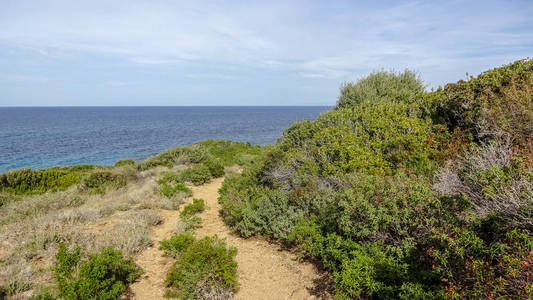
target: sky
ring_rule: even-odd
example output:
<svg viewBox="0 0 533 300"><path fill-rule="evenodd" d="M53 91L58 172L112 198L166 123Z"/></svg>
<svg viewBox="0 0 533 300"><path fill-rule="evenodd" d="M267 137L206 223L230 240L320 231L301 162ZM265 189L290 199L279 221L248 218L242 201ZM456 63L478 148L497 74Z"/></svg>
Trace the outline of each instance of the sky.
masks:
<svg viewBox="0 0 533 300"><path fill-rule="evenodd" d="M250 105L333 105L337 99L340 85L347 81L354 81L377 69L402 70L409 68L419 73L429 89L465 78L467 73L471 75L524 58L533 57L533 1L274 1L148 1L2 0L0 4L0 106L35 106Z"/></svg>

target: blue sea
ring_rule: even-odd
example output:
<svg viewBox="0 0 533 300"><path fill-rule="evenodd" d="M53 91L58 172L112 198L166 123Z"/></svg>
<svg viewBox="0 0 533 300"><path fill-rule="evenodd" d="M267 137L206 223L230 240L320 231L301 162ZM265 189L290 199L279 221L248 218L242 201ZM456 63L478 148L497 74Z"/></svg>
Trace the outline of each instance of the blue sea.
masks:
<svg viewBox="0 0 533 300"><path fill-rule="evenodd" d="M62 165L89 164L112 165L119 159L132 158L139 161L172 147L189 144L207 139L225 139L262 145L275 143L285 128L295 121L314 119L321 113L330 109L330 107L303 107L296 107L0 107L0 173L24 167L39 169Z"/></svg>

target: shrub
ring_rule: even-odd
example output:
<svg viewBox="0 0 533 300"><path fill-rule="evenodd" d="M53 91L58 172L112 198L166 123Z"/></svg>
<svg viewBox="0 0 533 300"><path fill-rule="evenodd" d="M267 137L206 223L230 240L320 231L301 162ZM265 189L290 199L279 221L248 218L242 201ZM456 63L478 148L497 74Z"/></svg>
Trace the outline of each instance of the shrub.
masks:
<svg viewBox="0 0 533 300"><path fill-rule="evenodd" d="M210 297L223 296L230 297L238 289L237 278L237 264L234 259L237 253L237 249L232 247L228 248L225 241L220 239L216 236L212 237L206 237L199 240L193 240L194 238L189 233L183 233L172 239L172 241L165 242L165 250L178 259L167 274L166 283L171 289L167 292L167 296L183 299L203 299L209 295Z"/></svg>
<svg viewBox="0 0 533 300"><path fill-rule="evenodd" d="M175 235L168 239L160 242L160 250L164 251L166 255L173 256L171 257L177 258L189 247L196 241L193 235L189 232L185 232L177 235Z"/></svg>
<svg viewBox="0 0 533 300"><path fill-rule="evenodd" d="M532 107L531 86L533 71L530 59L484 73L478 77L425 94L421 81L410 71L403 74L378 72L356 83L344 85L336 110L321 115L316 121L304 121L291 125L275 145L267 149L254 164L247 165L241 175L228 175L220 191L221 215L231 227L243 236L262 234L293 243L306 255L319 262L333 274L337 298L417 299L446 298L529 298L532 291L531 220L533 216L531 158Z"/></svg>
<svg viewBox="0 0 533 300"><path fill-rule="evenodd" d="M167 166L172 167L176 163L180 164L191 163L200 163L208 159L209 155L205 148L197 144L192 145L173 148L161 153L151 157L137 164L137 168L140 170L145 170L159 166Z"/></svg>
<svg viewBox="0 0 533 300"><path fill-rule="evenodd" d="M87 190L93 193L104 194L107 188L113 188L117 189L126 185L127 180L125 175L118 174L114 174L108 171L98 171L91 173L88 177L84 178L81 184L81 188L84 190Z"/></svg>
<svg viewBox="0 0 533 300"><path fill-rule="evenodd" d="M206 166L210 173L212 178L216 178L224 176L225 173L224 166L222 163L217 160L211 160L204 162L205 167Z"/></svg>
<svg viewBox="0 0 533 300"><path fill-rule="evenodd" d="M210 181L211 177L211 173L208 167L207 167L203 165L196 165L192 167L184 170L179 173L180 178L184 182L190 182L194 184L195 185L201 185Z"/></svg>
<svg viewBox="0 0 533 300"><path fill-rule="evenodd" d="M533 91L532 87L533 77L533 59L518 60L511 64L484 72L476 78L472 77L467 81L458 81L427 95L426 98L431 99L435 107L435 116L438 121L446 124L452 130L457 127L470 131L476 140L483 141L500 137L504 134L509 134L517 145L527 146L533 137Z"/></svg>
<svg viewBox="0 0 533 300"><path fill-rule="evenodd" d="M242 210L240 220L236 223L234 227L241 235L246 237L257 234L262 234L276 238L285 238L288 234L301 215L295 208L289 205L287 195L279 191L271 191L264 189L262 197L255 198L253 202L248 203L246 207Z"/></svg>
<svg viewBox="0 0 533 300"><path fill-rule="evenodd" d="M34 170L27 168L8 172L0 175L0 190L20 195L33 194L41 194L50 191L66 190L70 186L78 184L82 176L82 173L78 171L71 171L53 168L42 170Z"/></svg>
<svg viewBox="0 0 533 300"><path fill-rule="evenodd" d="M202 228L202 220L199 216L195 215L190 215L186 214L188 215L183 215L178 222L176 232L179 233L192 231L198 228Z"/></svg>
<svg viewBox="0 0 533 300"><path fill-rule="evenodd" d="M480 237L479 233L469 229L456 227L449 230L439 228L435 230L433 236L434 246L428 249L428 253L431 259L431 263L434 269L442 277L441 281L445 283L445 297L452 298L527 299L533 297L533 290L531 290L531 276L533 269L533 240L530 234L516 230L509 231L499 238L484 240Z"/></svg>
<svg viewBox="0 0 533 300"><path fill-rule="evenodd" d="M133 166L136 164L135 160L131 159L124 159L117 161L114 165L114 167Z"/></svg>
<svg viewBox="0 0 533 300"><path fill-rule="evenodd" d="M59 297L66 299L119 299L126 289L128 285L134 281L142 272L131 259L124 259L120 250L115 250L112 248L105 248L99 253L90 255L88 259L83 260L79 247L70 252L65 245L61 244L56 257L57 261L57 265L55 269L55 276L59 292Z"/></svg>
<svg viewBox="0 0 533 300"><path fill-rule="evenodd" d="M14 280L2 286L0 286L0 298L3 299L5 298L3 297L14 296L19 293L27 291L31 289L31 284L27 282L25 282Z"/></svg>
<svg viewBox="0 0 533 300"><path fill-rule="evenodd" d="M337 108L343 108L358 105L365 101L374 102L387 101L385 102L399 101L403 102L414 101L417 95L425 91L423 82L417 74L409 70L403 72L385 71L376 71L354 83L346 83L342 85L340 95L337 104Z"/></svg>
<svg viewBox="0 0 533 300"><path fill-rule="evenodd" d="M181 214L182 217L188 215L193 215L196 213L204 211L205 207L205 204L203 199L193 199L193 202L185 206L182 211Z"/></svg>
<svg viewBox="0 0 533 300"><path fill-rule="evenodd" d="M163 195L169 198L173 197L174 196L179 193L181 193L187 197L191 196L192 192L185 184L181 183L177 183L173 185L172 185L166 183L159 185L159 192Z"/></svg>
<svg viewBox="0 0 533 300"><path fill-rule="evenodd" d="M217 159L221 162L223 166L231 166L236 164L240 165L244 165L253 162L254 157L258 155L262 152L263 148L257 145L253 146L249 143L237 142L221 140L207 140L198 143L198 144L207 148L210 155Z"/></svg>
<svg viewBox="0 0 533 300"><path fill-rule="evenodd" d="M514 225L533 230L533 168L526 163L526 158L518 155L514 155L509 141L494 141L491 143L473 147L460 160L440 169L436 176L435 189L442 194L455 195L467 195L477 217L495 213L499 213Z"/></svg>

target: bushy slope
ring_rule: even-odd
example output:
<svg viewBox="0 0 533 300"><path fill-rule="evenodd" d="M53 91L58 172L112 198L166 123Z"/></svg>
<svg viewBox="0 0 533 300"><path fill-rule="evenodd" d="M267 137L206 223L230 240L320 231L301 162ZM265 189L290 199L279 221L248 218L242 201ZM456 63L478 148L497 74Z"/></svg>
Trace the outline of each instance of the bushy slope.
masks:
<svg viewBox="0 0 533 300"><path fill-rule="evenodd" d="M525 298L533 296L533 238L533 179L531 149L532 120L533 60L522 60L484 73L466 82L461 81L430 93L423 92L423 86L412 72L396 73L379 72L357 82L343 86L337 109L319 116L318 120L296 123L286 130L276 146L268 151L261 162L247 167L242 174L227 178L221 190L222 216L242 236L261 234L294 244L305 254L319 261L332 273L338 299L363 297L390 298Z"/></svg>

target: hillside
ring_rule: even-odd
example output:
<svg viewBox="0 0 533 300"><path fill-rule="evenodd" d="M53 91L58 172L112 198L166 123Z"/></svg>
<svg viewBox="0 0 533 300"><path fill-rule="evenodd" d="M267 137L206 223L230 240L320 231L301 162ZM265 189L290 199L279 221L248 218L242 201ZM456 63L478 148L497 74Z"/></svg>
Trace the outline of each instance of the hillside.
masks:
<svg viewBox="0 0 533 300"><path fill-rule="evenodd" d="M522 299L533 298L533 60L522 60L428 92L415 72L375 72L356 82L343 84L336 107L313 121L296 122L286 129L275 145L263 147L228 141L207 141L168 150L138 163L128 158L109 167L84 165L37 170L23 169L0 174L0 299L109 299L171 296L182 299L218 299L237 298L304 299L318 297L342 299L434 299L453 298Z"/></svg>
<svg viewBox="0 0 533 300"><path fill-rule="evenodd" d="M266 152L261 163L248 166L241 175L234 175L224 181L221 200L225 221L243 236L265 235L297 247L303 255L317 261L333 274L336 295L339 299L364 298L422 299L439 298L505 298L524 299L533 296L533 159L533 60L521 60L430 92L423 92L423 82L413 73L376 72L357 82L344 85L336 108L313 121L296 123L286 130L274 148Z"/></svg>

